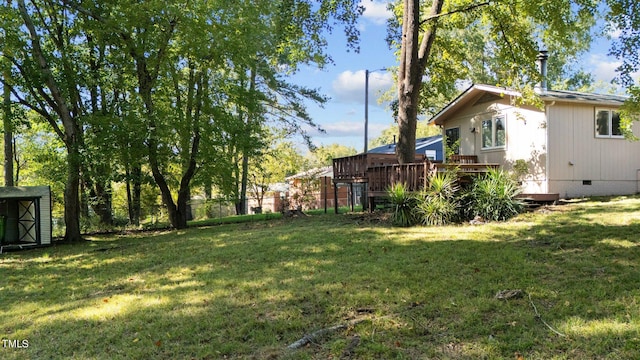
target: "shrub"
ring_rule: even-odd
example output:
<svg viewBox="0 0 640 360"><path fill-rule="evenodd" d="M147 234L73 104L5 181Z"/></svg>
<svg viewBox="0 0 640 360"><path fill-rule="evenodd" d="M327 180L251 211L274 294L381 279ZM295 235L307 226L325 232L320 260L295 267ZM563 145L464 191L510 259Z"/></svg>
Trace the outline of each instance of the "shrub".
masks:
<svg viewBox="0 0 640 360"><path fill-rule="evenodd" d="M497 221L507 220L522 211L524 205L515 197L521 192L517 181L506 172L502 170L491 169L487 174L475 179L468 194L471 216L480 216L486 220Z"/></svg>
<svg viewBox="0 0 640 360"><path fill-rule="evenodd" d="M436 196L427 196L418 200L416 211L420 222L425 225L444 225L453 222L457 217L457 204L452 201L451 200Z"/></svg>
<svg viewBox="0 0 640 360"><path fill-rule="evenodd" d="M417 202L416 210L417 216L420 222L425 225L444 225L453 222L458 218L459 200L457 195L459 188L457 181L457 172L448 171L443 173L437 173L429 179L429 184L420 197Z"/></svg>
<svg viewBox="0 0 640 360"><path fill-rule="evenodd" d="M401 226L405 227L415 225L417 222L415 211L416 203L416 199L407 189L406 185L403 183L394 183L387 190L387 194L393 207L392 220L393 224L397 226Z"/></svg>

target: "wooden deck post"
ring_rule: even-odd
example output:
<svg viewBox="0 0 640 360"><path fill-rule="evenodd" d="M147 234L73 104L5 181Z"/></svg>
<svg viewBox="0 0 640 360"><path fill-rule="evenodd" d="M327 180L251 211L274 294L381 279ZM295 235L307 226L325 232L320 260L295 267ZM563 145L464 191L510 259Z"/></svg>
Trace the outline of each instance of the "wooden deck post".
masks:
<svg viewBox="0 0 640 360"><path fill-rule="evenodd" d="M354 199L355 201L354 191L353 182L351 182L350 185L350 198L351 208L351 212L354 212Z"/></svg>
<svg viewBox="0 0 640 360"><path fill-rule="evenodd" d="M334 182L334 208L335 214L338 214L338 183L336 182Z"/></svg>
<svg viewBox="0 0 640 360"><path fill-rule="evenodd" d="M324 211L325 215L327 212L327 201L328 201L327 197L328 193L327 188L328 185L327 184L328 177L326 176L324 177L323 178L323 193L322 195L324 199Z"/></svg>

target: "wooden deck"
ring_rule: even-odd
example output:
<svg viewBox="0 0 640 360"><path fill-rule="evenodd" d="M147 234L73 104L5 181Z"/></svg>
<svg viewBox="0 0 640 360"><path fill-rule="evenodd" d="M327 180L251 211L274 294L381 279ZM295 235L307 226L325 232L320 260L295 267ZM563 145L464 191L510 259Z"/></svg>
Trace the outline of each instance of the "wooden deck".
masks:
<svg viewBox="0 0 640 360"><path fill-rule="evenodd" d="M438 172L457 168L461 181L468 180L470 176L486 173L491 168L499 168L499 164L477 163L477 155L457 155L451 159L456 163L432 163L422 155L416 155L415 162L407 164L398 164L396 154L378 154L369 153L333 159L334 178L333 176L334 190L338 184L349 184L352 198L354 184L366 184L366 195L369 204L373 204L376 197L382 197L386 196L387 189L393 184L401 182L406 184L409 191L420 191L427 186L429 177Z"/></svg>
<svg viewBox="0 0 640 360"><path fill-rule="evenodd" d="M373 167L397 164L397 158L395 154L386 154L365 153L352 156L333 159L333 179L334 183L351 183L368 182L368 169ZM424 159L424 155L416 155L416 162L422 162Z"/></svg>
<svg viewBox="0 0 640 360"><path fill-rule="evenodd" d="M414 163L404 164L398 164L396 154L378 154L368 153L333 159L333 175L334 191L337 191L338 184L348 184L350 188L352 211L353 205L354 184L365 184L367 203L372 208L376 198L385 197L390 186L396 183L404 183L410 191L422 191L428 184L429 178L435 173L454 169L458 172L460 182L466 182L471 181L472 177L485 173L492 169L501 168L499 163L478 163L477 155L452 155L449 163L433 163L421 155L417 155ZM528 201L539 202L556 202L559 198L558 194L522 194L518 197ZM334 211L338 212L337 203Z"/></svg>
<svg viewBox="0 0 640 360"><path fill-rule="evenodd" d="M390 185L397 183L404 183L409 191L419 191L425 188L428 183L429 178L436 170L435 165L427 160L419 163L397 164L371 167L368 171L368 197L384 196Z"/></svg>

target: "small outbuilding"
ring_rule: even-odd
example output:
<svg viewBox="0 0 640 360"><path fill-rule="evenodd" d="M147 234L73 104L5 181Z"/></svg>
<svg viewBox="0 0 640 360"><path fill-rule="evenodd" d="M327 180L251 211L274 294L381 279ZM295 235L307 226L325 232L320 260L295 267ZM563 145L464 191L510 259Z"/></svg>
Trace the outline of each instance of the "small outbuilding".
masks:
<svg viewBox="0 0 640 360"><path fill-rule="evenodd" d="M6 250L52 245L52 238L51 194L49 186L35 186L31 187L0 187L0 253Z"/></svg>

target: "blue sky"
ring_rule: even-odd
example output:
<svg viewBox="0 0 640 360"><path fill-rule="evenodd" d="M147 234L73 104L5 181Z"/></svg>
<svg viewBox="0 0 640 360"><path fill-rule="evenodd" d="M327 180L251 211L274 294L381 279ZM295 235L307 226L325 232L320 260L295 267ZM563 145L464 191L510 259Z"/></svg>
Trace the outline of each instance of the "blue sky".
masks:
<svg viewBox="0 0 640 360"><path fill-rule="evenodd" d="M386 10L387 1L373 0L362 0L365 11L359 22L360 34L360 53L348 52L343 33L338 28L328 39L328 51L334 62L322 70L310 67L304 68L292 78L292 82L314 88L319 88L321 92L332 99L322 108L312 105L307 108L314 121L327 131L324 135L314 130L310 132L314 144L319 146L335 143L353 147L360 152L364 149L364 106L365 69L372 70L397 66L396 57L386 44L386 19L391 15ZM393 123L392 115L386 103L379 103L377 99L382 92L393 88L393 80L391 72L377 71L370 74L369 81L369 140L379 135L381 131ZM610 82L615 75L615 69L620 63L606 55L610 45L606 40L600 40L593 45L592 50L584 58L582 66L593 73L597 81Z"/></svg>

